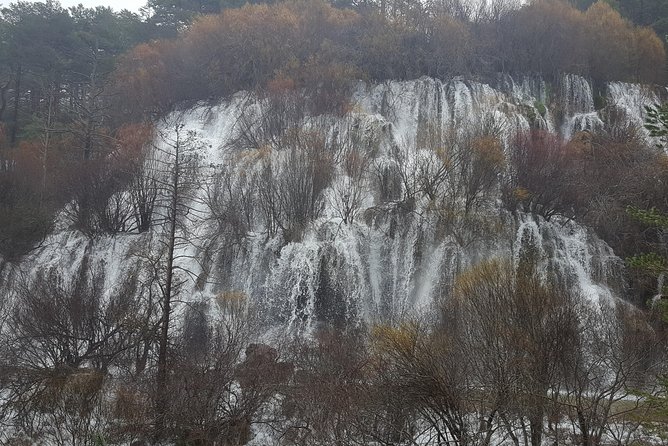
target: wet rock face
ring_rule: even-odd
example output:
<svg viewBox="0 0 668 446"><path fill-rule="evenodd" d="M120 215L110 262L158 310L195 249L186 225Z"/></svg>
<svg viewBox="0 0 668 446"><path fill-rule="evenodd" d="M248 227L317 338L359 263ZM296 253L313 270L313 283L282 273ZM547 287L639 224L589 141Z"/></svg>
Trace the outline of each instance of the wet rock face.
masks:
<svg viewBox="0 0 668 446"><path fill-rule="evenodd" d="M470 192L477 177L469 168L454 168L470 161L463 148L476 132L494 135L504 148L516 133L540 128L569 138L583 130L595 131L629 123L639 125L643 123L643 106L656 102L664 92L633 84L611 83L598 93L586 79L568 74L555 86L533 77L517 80L503 75L492 85L461 79L444 82L430 79L357 86L347 115L310 117L298 113L282 116L267 116L268 102L242 92L215 107L203 106L172 114L163 128L168 133L179 122L199 140L200 186L191 198L194 211L179 231L178 260L182 270L181 300L207 301L223 294L243 294L252 301L265 324L307 330L321 323L349 324L392 319L415 312L428 311L436 301L447 299L456 274L481 260L496 256L517 260L528 245L534 248L540 273L575 289L588 299L613 298L623 292L622 262L595 234L573 222L511 213L501 207L498 184L490 183L476 195ZM65 273L76 270L84 257L106 268L106 286L112 290L129 271L142 270L149 277L146 251L159 258L163 228L158 226L145 233L88 239L60 222L59 228L33 256L17 267L25 272L56 266ZM169 148L161 141L155 142L163 152Z"/></svg>

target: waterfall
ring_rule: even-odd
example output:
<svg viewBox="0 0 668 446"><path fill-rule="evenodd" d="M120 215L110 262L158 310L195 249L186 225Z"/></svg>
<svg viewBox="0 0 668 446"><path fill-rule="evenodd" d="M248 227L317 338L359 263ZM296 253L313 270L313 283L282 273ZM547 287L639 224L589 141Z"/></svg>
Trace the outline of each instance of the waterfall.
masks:
<svg viewBox="0 0 668 446"><path fill-rule="evenodd" d="M447 297L456 274L485 258L503 257L517 260L528 241L537 247L541 275L557 279L590 300L618 298L623 292L622 262L593 232L573 222L553 218L550 222L529 214L514 215L502 209L494 199L474 218L463 220L434 212L428 199L400 200L411 170L435 154L424 147L425 135L460 135L475 126L495 126L507 147L517 132L537 128L560 132L567 139L577 131L605 128L611 115L604 110L614 107L630 124L641 125L644 118L643 106L658 100L650 88L617 82L608 84L605 105L597 111L591 84L581 76L564 75L556 90L537 77L516 79L500 75L496 86L460 77L446 81L424 78L375 84L359 83L353 94L351 111L342 117L303 118L301 127L323 129L329 146L345 140L369 160L370 169L358 180L352 181L340 158L334 160L333 177L318 203L318 212L298 237L287 239L282 234L265 232L259 212L253 212L251 224L243 238L234 245L220 240L205 205L205 187L196 200L197 215L182 235L198 243L183 243L178 247L179 265L186 272L182 300L208 299L225 292L242 292L255 304L266 324L309 330L324 322L347 324L393 320L402 316L428 311L434 303ZM161 129L168 134L176 122L198 135L201 148L201 163L212 183L229 174L235 196L247 193L253 172L259 172L263 162L285 167L285 153L278 150L263 152L231 143L239 136L242 115L251 111L257 116L266 108L266 101L246 93L239 93L215 106L201 105L168 116ZM61 215L58 228L43 245L6 275L56 266L66 277L73 273L86 255L105 269L108 288L116 285L125 274L143 267L141 251L159 249L160 227L148 233L102 236L91 240L68 228ZM353 222L344 222L336 200L349 199L352 193L360 197ZM277 168L272 174L279 177L282 171Z"/></svg>

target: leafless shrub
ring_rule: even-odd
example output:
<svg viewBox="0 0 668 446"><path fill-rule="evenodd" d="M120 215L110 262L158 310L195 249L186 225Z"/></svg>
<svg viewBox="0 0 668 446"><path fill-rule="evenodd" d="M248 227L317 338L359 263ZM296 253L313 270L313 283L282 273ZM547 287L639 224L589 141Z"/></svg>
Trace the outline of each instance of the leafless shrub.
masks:
<svg viewBox="0 0 668 446"><path fill-rule="evenodd" d="M322 328L313 340L295 339L290 349L290 358L294 368L294 376L286 390L281 405L281 411L287 422L287 427L283 427L283 437L291 444L301 445L320 444L363 444L366 438L365 425L368 421L363 409L368 403L368 382L366 374L367 358L364 337L360 337L358 333L343 333L327 328Z"/></svg>
<svg viewBox="0 0 668 446"><path fill-rule="evenodd" d="M141 310L135 297L136 281L132 276L110 295L104 295L104 275L84 261L73 279L65 279L54 269L38 273L34 279L25 281L17 288L15 305L7 323L11 334L5 339L3 367L5 373L2 409L14 417L14 428L31 436L45 436L58 444L93 444L94 433L103 431L107 413L104 396L109 369L120 364L126 352L135 346L141 329L138 325Z"/></svg>
<svg viewBox="0 0 668 446"><path fill-rule="evenodd" d="M331 205L335 211L342 220L344 224L352 224L358 216L365 198L368 194L366 177L369 172L371 164L371 158L369 153L362 150L360 142L353 139L348 139L342 143L339 142L339 152L341 160L339 163L346 175L339 181L334 184L332 193Z"/></svg>
<svg viewBox="0 0 668 446"><path fill-rule="evenodd" d="M69 192L73 198L66 211L74 226L86 235L93 236L103 233L113 234L126 231L132 219L132 205L123 191L129 176L123 169L115 165L112 159L108 157L85 161L79 165L70 182Z"/></svg>
<svg viewBox="0 0 668 446"><path fill-rule="evenodd" d="M165 420L167 437L179 441L198 444L245 444L250 438L252 425L257 422L262 408L274 395L279 387L289 376L289 366L279 363L276 351L270 347L251 343L257 327L253 319L253 312L244 296L238 293L222 293L217 300L217 308L212 308L210 317L207 305L199 304L190 307L186 315L184 329L170 369L168 388L168 412Z"/></svg>
<svg viewBox="0 0 668 446"><path fill-rule="evenodd" d="M630 423L629 415L638 414L645 405L642 394L639 390L647 387L649 377L653 376L661 360L659 344L655 333L642 313L626 304L602 301L592 307L581 307L581 331L578 354L564 365L565 382L560 391L561 395L559 399L577 435L579 444L590 446L602 444L607 433L612 432L621 439L629 440L634 431L638 429L641 421L637 418Z"/></svg>
<svg viewBox="0 0 668 446"><path fill-rule="evenodd" d="M211 218L214 222L213 237L221 242L227 247L238 250L243 248L245 242L253 228L253 223L256 212L257 173L253 170L254 166L244 166L244 160L240 160L230 168L224 168L215 182L207 187L206 203L211 212Z"/></svg>
<svg viewBox="0 0 668 446"><path fill-rule="evenodd" d="M470 396L466 361L459 357L451 338L447 333L432 331L429 327L409 322L395 328L384 326L377 327L375 331L375 348L379 359L378 378L382 390L393 403L401 405L409 417L404 419L392 435L401 441L411 441L417 433L419 425L426 425L435 442L449 442L453 444L465 444L469 441L471 433L466 417L469 410L467 400Z"/></svg>
<svg viewBox="0 0 668 446"><path fill-rule="evenodd" d="M271 234L277 229L281 229L286 240L298 240L309 223L318 217L323 209L322 192L330 183L333 173L333 161L322 134L315 132L297 131L282 138L278 150L263 159L258 181L259 205L262 214L265 218L265 224Z"/></svg>
<svg viewBox="0 0 668 446"><path fill-rule="evenodd" d="M504 187L504 199L508 207L513 210L521 203L527 211L541 215L548 220L555 215L563 215L570 218L574 215L576 203L573 194L575 190L572 186L572 164L573 160L568 151L568 147L559 137L540 131L533 131L527 134L521 134L517 136L511 147L511 152L509 157L510 169L508 180Z"/></svg>
<svg viewBox="0 0 668 446"><path fill-rule="evenodd" d="M249 106L245 107L237 123L237 136L231 141L230 146L238 150L246 150L250 149L261 150L271 147L278 147L286 134L295 131L303 126L306 115L304 104L305 99L302 94L294 90L275 84L274 87L259 93L262 100L260 106Z"/></svg>

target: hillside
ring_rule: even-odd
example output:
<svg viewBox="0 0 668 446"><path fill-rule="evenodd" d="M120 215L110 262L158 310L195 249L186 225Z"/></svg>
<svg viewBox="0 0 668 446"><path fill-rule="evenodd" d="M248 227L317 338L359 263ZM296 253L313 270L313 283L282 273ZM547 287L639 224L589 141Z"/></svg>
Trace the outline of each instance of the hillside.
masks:
<svg viewBox="0 0 668 446"><path fill-rule="evenodd" d="M90 315L102 331L78 331L82 344L69 352L78 368L111 355L107 366L144 363L123 350L141 347L142 330L110 316L112 302L122 302L122 315L129 310L147 324L155 322L155 308L144 299L164 293L165 271L173 270L171 338L178 342L179 367L173 375L231 366L254 338L272 344L288 334L306 335L326 343L371 326L390 327L402 320L423 325L450 307L464 276L492 259L506 260L517 269L528 263L536 278L567 293L552 304L574 311L568 323L578 325L580 318L602 318L597 324L615 324L608 313L629 297L623 261L590 229L569 219L580 215L578 201L568 202L554 192L564 190L559 181L571 177L564 156L584 156L599 143L591 135L605 135L617 144L628 137L628 126L642 124L644 105L656 102L665 92L622 83L607 84L606 107L596 111L590 83L569 74L554 89L536 76L517 80L501 75L496 86L458 79L443 83L434 79L357 85L347 114L311 116L303 110L304 97L289 91L262 98L241 91L228 101L174 112L156 128L155 144L142 163L141 178L109 198L117 222L128 222L127 233L90 237L71 227L72 218L82 214L71 204L58 218L57 228L36 251L15 266L5 265L3 280L19 301L49 304L53 292L63 297L57 315L10 317L6 323L15 330L44 329L78 307L76 289L98 291ZM247 348L245 361L257 361L257 384L287 395L307 383L265 382L265 371L285 367L275 352L255 358ZM136 234L138 198L153 197L151 230ZM603 362L588 363L582 373L595 373L605 363L627 372L625 361L614 366L615 341L604 337ZM177 149L181 151L179 207L170 215ZM28 360L23 349L34 352L41 337L14 341L26 346L11 354L21 362ZM130 412L122 422L123 438L142 437L143 427L137 431L124 424L137 417ZM282 413L273 428L286 429L303 415ZM281 352L297 366L306 347L296 345ZM218 347L241 349L227 362L217 365ZM198 404L200 397L172 394L169 404ZM540 151L544 159L521 158L524 145ZM110 332L117 332L97 350L86 346ZM173 255L169 256L171 215L176 215ZM605 382L598 387L574 388L569 391L610 392ZM297 404L331 404L302 394ZM625 352L652 362L649 349ZM227 416L213 411L206 422L221 423ZM245 414L248 423L275 415ZM588 213L600 198L594 192L587 202ZM630 398L625 379L617 397ZM355 351L336 353L365 355L363 344ZM226 411L249 403L242 397ZM517 171L528 161L535 171ZM80 391L66 386L61 397ZM406 336L420 335L402 324ZM111 381L99 389L114 393ZM510 297L508 310L521 304ZM331 373L329 366L310 373ZM84 221L100 224L100 215ZM38 316L39 325L23 325ZM568 144L557 135L574 136ZM257 436L259 443L278 440ZM483 377L473 374L470 386ZM606 332L583 333L596 338ZM373 373L364 379L382 379Z"/></svg>
<svg viewBox="0 0 668 446"><path fill-rule="evenodd" d="M668 113L658 105L667 102L665 44L652 29L632 23L635 7L596 2L582 10L561 1L489 2L477 9L464 2L331 4L315 0L259 4L151 1L147 16L81 8L65 11L55 3L17 4L3 10L0 85L0 141L0 444L71 445L516 445L662 445L668 411L666 374L665 232L668 227L668 157L665 145Z"/></svg>

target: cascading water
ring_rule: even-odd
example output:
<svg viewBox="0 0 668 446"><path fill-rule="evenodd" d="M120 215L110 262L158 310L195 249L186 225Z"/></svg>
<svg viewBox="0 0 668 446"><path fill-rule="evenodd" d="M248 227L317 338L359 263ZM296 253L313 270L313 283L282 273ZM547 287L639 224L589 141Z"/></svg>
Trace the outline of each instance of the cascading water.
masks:
<svg viewBox="0 0 668 446"><path fill-rule="evenodd" d="M632 84L620 82L612 82L607 85L607 98L611 106L609 112L617 112L620 116L609 116L608 120L615 119L622 125L632 125L642 130L647 137L648 133L643 127L645 115L645 107L655 105L661 102L662 96L665 98L666 90L661 91L638 84Z"/></svg>
<svg viewBox="0 0 668 446"><path fill-rule="evenodd" d="M596 111L591 85L583 78L567 74L557 89L552 91L542 79L530 78L515 80L505 75L499 78L497 87L460 78L444 82L428 78L374 85L360 84L354 92L352 110L343 117L303 118L301 127L323 129L329 147L347 140L366 157L369 168L354 181L340 159L333 162L334 176L322 193L311 220L296 237L266 230L266 222L255 208L243 235L232 245L203 205L206 187L192 200L198 211L181 236L191 242L178 245L178 264L185 272L186 288L181 293L181 300L200 300L225 292L243 292L258 308L266 324L308 329L323 321L342 323L388 320L424 310L446 295L457 274L477 261L496 256L518 259L528 244L537 248L540 273L559 280L591 300L612 298L623 293L622 264L607 245L586 228L555 218L550 221L528 214L513 215L501 209L498 199L493 199L472 218L466 221L432 211L429 199L405 196L414 171L427 163L435 147L425 147L425 135L460 135L475 126L496 126L506 146L515 133L533 128L560 129L566 139L579 130L601 128L609 124L610 108L624 115L627 123L642 124L643 106L658 101L656 92L634 84L609 83L604 109ZM170 116L162 127L167 134L178 122L198 135L202 167L211 183L230 178L231 197L241 201L250 186L250 178L268 164L276 167L267 178L277 181L291 167L284 151L244 147L238 140L243 115L261 116L267 102L249 94L240 93L216 106L200 106ZM68 228L62 218L60 226L33 255L5 273L5 283L21 271L33 272L39 268L57 267L66 276L73 274L86 255L105 270L108 287L114 286L125 274L143 266L141 252L160 250L160 228L143 234L128 234L91 240ZM354 211L344 217L341 201L349 201L358 196Z"/></svg>
<svg viewBox="0 0 668 446"><path fill-rule="evenodd" d="M575 132L583 130L597 130L603 127L603 123L595 109L593 90L589 82L580 76L568 74L563 77L559 86L561 99L560 104L564 118L564 123L562 129L562 133L568 140Z"/></svg>

